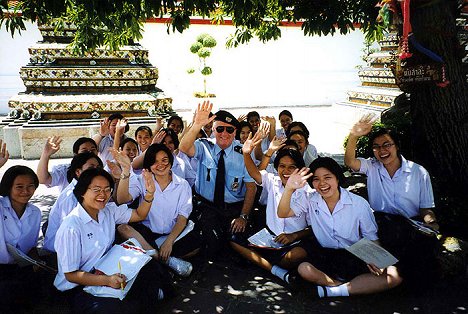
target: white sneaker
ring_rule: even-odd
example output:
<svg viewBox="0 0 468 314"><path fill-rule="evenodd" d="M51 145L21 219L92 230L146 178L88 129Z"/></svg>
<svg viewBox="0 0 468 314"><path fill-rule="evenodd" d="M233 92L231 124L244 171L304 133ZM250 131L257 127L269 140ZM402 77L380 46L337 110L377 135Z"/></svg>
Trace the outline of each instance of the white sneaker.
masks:
<svg viewBox="0 0 468 314"><path fill-rule="evenodd" d="M191 273L193 269L193 267L191 263L178 258L172 257L170 257L168 261L168 266L178 275L182 277L188 277Z"/></svg>

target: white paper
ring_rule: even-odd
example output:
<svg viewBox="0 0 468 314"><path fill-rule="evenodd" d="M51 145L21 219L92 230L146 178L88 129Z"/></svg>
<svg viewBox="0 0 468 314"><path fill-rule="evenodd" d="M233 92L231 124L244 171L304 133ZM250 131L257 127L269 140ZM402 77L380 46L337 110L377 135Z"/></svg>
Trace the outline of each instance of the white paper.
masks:
<svg viewBox="0 0 468 314"><path fill-rule="evenodd" d="M258 232L250 237L248 239L251 245L259 247L272 248L276 249L283 248L285 245L275 241L276 236L272 234L265 228L264 228ZM286 245L289 246L293 245L299 242L297 240L296 242Z"/></svg>
<svg viewBox="0 0 468 314"><path fill-rule="evenodd" d="M350 252L368 264L373 264L379 268L383 269L389 266L393 265L399 261L389 252L383 248L372 241L364 238L347 248L345 249Z"/></svg>
<svg viewBox="0 0 468 314"><path fill-rule="evenodd" d="M424 223L412 219L408 219L412 225L416 227L420 232L430 235L437 235L438 233L438 232L424 225Z"/></svg>
<svg viewBox="0 0 468 314"><path fill-rule="evenodd" d="M174 242L178 242L177 241L185 236L194 229L194 225L193 221L189 220L186 226L182 232L179 235ZM167 235L164 235L155 240L155 244L156 244L159 249L167 238Z"/></svg>
<svg viewBox="0 0 468 314"><path fill-rule="evenodd" d="M27 255L23 252L14 246L8 243L7 244L7 249L10 254L11 254L15 261L20 267L24 267L30 265L35 265L46 270L47 271L53 273L57 273L57 270L45 264L45 262L36 260Z"/></svg>
<svg viewBox="0 0 468 314"><path fill-rule="evenodd" d="M132 238L119 245L114 245L97 263L94 268L102 272L107 275L111 275L120 273L126 276L127 282L125 288L122 290L104 286L86 286L83 290L96 296L118 298L121 300L126 296L141 268L151 260L150 256L146 255L146 251L142 249L137 240ZM119 268L119 262L121 267Z"/></svg>

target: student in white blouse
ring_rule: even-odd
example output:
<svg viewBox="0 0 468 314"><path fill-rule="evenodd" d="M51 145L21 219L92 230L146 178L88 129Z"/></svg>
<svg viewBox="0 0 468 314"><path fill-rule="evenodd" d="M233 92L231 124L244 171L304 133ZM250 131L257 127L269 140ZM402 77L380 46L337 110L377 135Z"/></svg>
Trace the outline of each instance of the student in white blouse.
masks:
<svg viewBox="0 0 468 314"><path fill-rule="evenodd" d="M277 214L277 207L279 202L289 175L296 169L304 167L304 162L301 155L297 150L287 149L280 149L274 162L274 166L277 171L277 175L258 170L251 156L251 152L261 141L261 136L258 132L254 137L250 134L242 149L245 165L250 176L254 179L257 184L262 186L267 195L266 220L261 227L266 226L275 237L275 242L285 246L279 249L249 247L247 241L241 241L238 239L231 241L231 245L240 255L266 270L271 272L282 280L289 282L289 274L287 269L294 269L306 256L306 252L302 247L301 243L294 243L309 235L310 231L305 214L287 218L279 218ZM304 191L298 191L296 195Z"/></svg>
<svg viewBox="0 0 468 314"><path fill-rule="evenodd" d="M42 228L45 235L43 248L51 252L55 252L54 246L56 233L63 220L77 205L78 201L73 194L73 191L82 172L88 169L95 168L102 168L103 166L102 162L98 156L90 152L86 152L75 155L71 162L67 173L68 179L72 179L67 187L60 193L50 211L46 225Z"/></svg>
<svg viewBox="0 0 468 314"><path fill-rule="evenodd" d="M150 173L143 171L146 192L144 196L144 200L136 210L131 210L125 205L118 206L114 203L108 202L114 187L113 177L103 169L88 169L82 173L73 192L79 203L63 221L57 233L55 243L59 268L54 284L58 290L65 291L72 304L73 311L77 313L135 313L141 310L150 310L158 299L170 290L169 278L160 265L153 260L141 269L136 280L129 293L123 301L111 298L96 297L83 291L83 286L109 286L116 289L121 289L121 283L125 284L126 278L118 273L110 275L93 273L94 267L99 260L114 244L116 224L141 221L146 218L154 198L155 187Z"/></svg>
<svg viewBox="0 0 468 314"><path fill-rule="evenodd" d="M297 170L290 176L287 183L278 208L278 216L284 218L303 213L308 215L317 242L309 248L309 262L305 262L299 265L298 272L302 278L317 285L317 289L311 293L320 297L333 296L345 296L381 292L395 287L400 284L402 280L395 266L390 266L385 269L379 269L374 265L365 263L344 249L363 238L373 241L378 241L377 234L377 225L375 221L369 204L361 197L351 193L340 187L343 183L344 178L341 167L331 158L325 157L314 160L310 166L310 175L308 168ZM311 178L311 185L317 191L309 195L301 195L302 199L290 199L295 190L304 186L309 178Z"/></svg>
<svg viewBox="0 0 468 314"><path fill-rule="evenodd" d="M62 141L61 137L57 136L53 136L48 138L45 145L36 170L40 184L44 184L48 187L53 187L58 186L60 191L61 191L68 186L69 182L67 178L67 171L70 165L69 163L54 165L49 173L48 167L49 161L51 156L60 150L60 145ZM84 137L79 137L74 143L72 149L74 155L85 152L94 152L97 156L98 152L96 143L92 138Z"/></svg>
<svg viewBox="0 0 468 314"><path fill-rule="evenodd" d="M11 245L26 254L38 259L36 248L41 219L41 210L29 202L39 184L39 180L33 170L24 166L17 165L10 168L5 172L0 183L0 296L0 312L5 313L21 312L26 309L22 306L32 305L25 303L35 302L35 298L41 290L40 277L34 270L32 266L21 268L17 265L7 249L7 245ZM4 145L0 152L0 168L8 157Z"/></svg>
<svg viewBox="0 0 468 314"><path fill-rule="evenodd" d="M440 228L434 211L435 205L430 176L426 169L420 165L404 158L400 150L401 146L397 132L393 129L379 128L372 130L373 118L370 114L361 118L353 127L350 132L345 153L345 163L354 171L358 171L367 175L367 186L369 202L374 210L374 214L379 227L379 237L383 245L400 259L399 266L402 276L408 278L410 282L423 286L432 282L434 276L428 276L429 272L435 276L438 266L434 251L438 242L436 237L421 233L408 222L408 218L422 222L427 227L436 231ZM373 159L356 158L356 147L358 138L369 134L369 147L372 151Z"/></svg>
<svg viewBox="0 0 468 314"><path fill-rule="evenodd" d="M141 224L134 224L130 226L120 226L119 231L124 238L134 237L142 243L143 248L149 250L155 247L158 251L155 256L182 276L188 276L193 268L189 263L173 257L184 258L192 256L198 252L200 245L199 234L194 230L186 234L181 238L177 240L187 226L188 218L192 211L192 190L187 181L172 172L174 157L170 149L162 144L153 144L147 149L143 163L144 169L151 172L156 187L155 198L148 216ZM133 176L128 180L120 180L117 192L117 199L118 203L124 203L141 198L144 192L142 177ZM127 170L128 162L120 161L124 174ZM154 242L161 237L166 238L159 246ZM144 239L140 238L141 233ZM135 234L135 230L140 234Z"/></svg>

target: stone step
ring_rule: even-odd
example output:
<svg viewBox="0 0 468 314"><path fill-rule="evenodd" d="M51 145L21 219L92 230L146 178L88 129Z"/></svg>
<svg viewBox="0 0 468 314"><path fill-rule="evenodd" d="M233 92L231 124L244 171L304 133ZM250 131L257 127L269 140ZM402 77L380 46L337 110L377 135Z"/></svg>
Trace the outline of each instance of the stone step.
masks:
<svg viewBox="0 0 468 314"><path fill-rule="evenodd" d="M363 86L373 86L388 87L397 88L394 75L390 68L373 68L367 67L358 71L358 74Z"/></svg>
<svg viewBox="0 0 468 314"><path fill-rule="evenodd" d="M150 65L148 57L148 51L139 45L124 46L117 50L112 52L103 48L99 48L91 52L87 52L82 56L75 56L67 44L55 43L36 43L29 48L30 60L30 64L48 64L56 62L56 60L64 60L62 59L71 60L86 60L89 65L99 64L99 62L114 59L124 59L128 64L141 65Z"/></svg>
<svg viewBox="0 0 468 314"><path fill-rule="evenodd" d="M158 78L158 71L156 67L150 66L141 67L129 66L107 67L82 67L84 66L72 67L36 66L28 65L20 68L20 76L23 80L28 92L54 91L61 92L80 90L91 88L121 89L132 90L146 90L154 88Z"/></svg>
<svg viewBox="0 0 468 314"><path fill-rule="evenodd" d="M371 105L376 106L388 107L392 106L395 98L403 92L397 88L386 88L364 87L358 87L354 89L347 92L349 102Z"/></svg>
<svg viewBox="0 0 468 314"><path fill-rule="evenodd" d="M345 106L357 108L363 108L363 109L375 111L377 113L381 113L381 112L390 107L382 106L373 106L375 105L356 103L347 101L343 101L341 102L337 102L336 104L341 106Z"/></svg>
<svg viewBox="0 0 468 314"><path fill-rule="evenodd" d="M9 101L9 107L15 108L16 112L10 112L14 117L18 117L24 114L24 119L66 119L89 118L99 118L109 113L117 111L130 117L135 116L143 116L148 115L153 116L160 112L172 111L171 107L172 99L168 97L162 92L154 90L152 93L112 94L57 94L53 95L35 94L19 94L12 97Z"/></svg>

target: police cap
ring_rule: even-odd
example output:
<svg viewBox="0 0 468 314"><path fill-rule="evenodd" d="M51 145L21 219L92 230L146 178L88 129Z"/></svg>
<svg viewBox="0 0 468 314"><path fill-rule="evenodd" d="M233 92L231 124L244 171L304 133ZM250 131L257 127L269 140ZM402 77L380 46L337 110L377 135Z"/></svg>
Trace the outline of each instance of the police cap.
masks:
<svg viewBox="0 0 468 314"><path fill-rule="evenodd" d="M215 117L214 121L220 121L231 125L238 129L240 128L240 124L238 120L230 113L224 110L220 110L214 114L217 116Z"/></svg>

